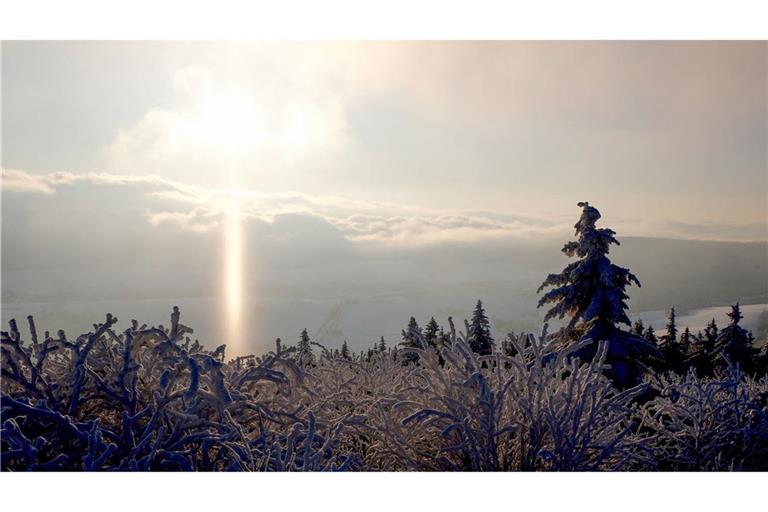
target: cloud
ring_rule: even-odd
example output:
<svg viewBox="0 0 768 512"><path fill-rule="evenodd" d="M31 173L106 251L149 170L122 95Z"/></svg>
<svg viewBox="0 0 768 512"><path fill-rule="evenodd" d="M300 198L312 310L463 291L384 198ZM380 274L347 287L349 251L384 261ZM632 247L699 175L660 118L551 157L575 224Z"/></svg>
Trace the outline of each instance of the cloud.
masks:
<svg viewBox="0 0 768 512"><path fill-rule="evenodd" d="M54 194L63 187L83 186L98 196L98 187L139 187L143 195L131 197L130 206L143 208L146 222L153 226L168 225L194 232L205 232L218 228L223 215L234 208L243 218L273 223L279 218L285 219L292 214L316 216L335 228L349 241L384 245L415 246L445 242L469 242L486 239L516 238L520 239L548 237L563 233L567 227L542 219L478 211L465 213L429 209L389 203L361 201L329 196L312 196L300 193L266 193L248 189L218 189L186 184L181 182L153 176L118 175L101 173L80 174L61 172L42 175L29 174L22 171L12 171L2 185L10 191ZM143 198L143 204L135 204Z"/></svg>
<svg viewBox="0 0 768 512"><path fill-rule="evenodd" d="M183 229L195 232L207 232L217 228L220 224L222 215L211 212L201 208L195 208L188 212L147 212L146 215L151 225L158 225L166 223L174 224Z"/></svg>
<svg viewBox="0 0 768 512"><path fill-rule="evenodd" d="M544 221L537 221L526 223L519 221L504 221L493 218L493 212L485 216L481 211L471 215L434 212L430 213L424 212L416 215L406 216L397 213L387 216L374 216L357 214L346 217L330 219L348 238L355 241L402 245L436 244L443 242L472 242L491 239L503 239L508 238L522 240L540 239L565 234L566 226Z"/></svg>
<svg viewBox="0 0 768 512"><path fill-rule="evenodd" d="M297 192L271 193L248 189L210 188L152 176L59 172L41 175L30 174L19 170L3 170L2 188L9 192L53 195L64 187L84 187L84 194L98 196L101 189L130 187L136 190L123 206L143 211L143 221L152 226L169 226L192 233L204 233L218 229L226 213L235 210L246 221L251 220L269 224L279 223L287 237L294 226L286 219L307 216L318 219L332 227L347 241L359 244L406 248L448 243L470 243L494 240L528 242L566 239L572 236L573 220L548 219L508 213L477 210L467 211L440 210L392 203L363 201L334 196L314 196ZM651 236L686 239L740 241L762 241L768 238L768 223L686 223L675 220L655 221L616 218L604 222L617 230L620 236ZM316 229L316 225L310 224L310 230Z"/></svg>
<svg viewBox="0 0 768 512"><path fill-rule="evenodd" d="M708 223L696 224L672 221L654 223L653 230L660 236L695 240L726 241L761 241L768 240L768 223Z"/></svg>
<svg viewBox="0 0 768 512"><path fill-rule="evenodd" d="M312 195L331 195L462 210L512 208L542 216L572 216L575 201L586 198L602 206L611 217L641 213L656 220L674 218L684 222L762 222L766 209L766 42L486 42L220 43L14 43L7 52L4 162L10 167L38 172L62 168L101 170L128 175L154 175L218 189L230 186L230 174L239 174L239 185L264 192L295 190ZM72 75L63 85L60 76L62 68Z"/></svg>
<svg viewBox="0 0 768 512"><path fill-rule="evenodd" d="M346 144L347 138L344 104L340 96L314 82L290 80L294 73L281 69L288 82L227 77L227 72L200 66L189 66L177 69L172 80L173 100L164 105L151 108L134 124L119 129L113 141L104 148L104 155L108 166L120 172L151 172L165 176L210 183L214 182L216 173L228 173L222 166L236 158L239 166L265 171L292 166L309 158L337 150Z"/></svg>
<svg viewBox="0 0 768 512"><path fill-rule="evenodd" d="M33 193L40 193L50 195L55 193L55 188L39 176L27 174L23 171L8 169L2 169L1 172L2 179L0 181L0 185L3 190L12 192Z"/></svg>

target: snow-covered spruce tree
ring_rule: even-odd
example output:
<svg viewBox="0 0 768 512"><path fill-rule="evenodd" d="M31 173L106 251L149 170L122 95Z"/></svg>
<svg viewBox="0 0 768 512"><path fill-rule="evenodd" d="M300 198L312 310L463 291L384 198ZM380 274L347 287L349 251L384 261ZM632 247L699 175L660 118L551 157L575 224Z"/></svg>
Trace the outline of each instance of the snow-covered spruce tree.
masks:
<svg viewBox="0 0 768 512"><path fill-rule="evenodd" d="M423 339L423 334L421 329L414 317L411 317L406 330L402 330L402 337L403 341L399 344L400 347L408 349L411 348L423 348L421 345L421 339ZM401 355L401 359L404 365L418 362L419 358L418 354L411 352L406 352Z"/></svg>
<svg viewBox="0 0 768 512"><path fill-rule="evenodd" d="M567 256L579 258L558 274L550 274L537 291L553 287L539 299L538 307L553 304L545 316L545 321L554 318L569 318L568 322L554 337L563 345L569 345L581 339L591 339L592 343L588 344L573 355L589 361L595 356L598 342L605 339L608 349L606 361L611 367L608 374L619 387L634 385L639 382L650 360L662 358L655 346L641 337L620 329L619 324L632 325L626 313L628 296L625 288L633 283L640 285L638 278L627 269L613 264L608 257L611 244L619 244L612 229L596 228L596 222L601 216L598 210L584 201L577 205L582 208L582 214L575 226L576 241L567 242L562 250Z"/></svg>
<svg viewBox="0 0 768 512"><path fill-rule="evenodd" d="M385 340L383 336L382 335L378 344L377 348L379 352L385 352L386 350L386 344Z"/></svg>
<svg viewBox="0 0 768 512"><path fill-rule="evenodd" d="M731 306L732 310L727 316L731 319L730 324L721 330L715 343L714 358L713 362L716 368L725 368L730 364L739 365L742 370L749 374L753 373L755 369L759 352L753 346L753 336L745 329L740 326L739 322L743 319L738 301L735 305Z"/></svg>
<svg viewBox="0 0 768 512"><path fill-rule="evenodd" d="M659 349L664 357L664 361L662 368L667 371L673 371L681 374L686 373L685 362L686 355L682 350L677 338L678 331L676 321L676 316L675 309L673 306L670 311L666 328L666 332L660 338Z"/></svg>
<svg viewBox="0 0 768 512"><path fill-rule="evenodd" d="M689 328L690 327L686 327L682 333L680 337L679 343L681 352L687 357L690 353L691 345L693 341L693 336Z"/></svg>
<svg viewBox="0 0 768 512"><path fill-rule="evenodd" d="M306 328L304 328L301 333L297 347L298 356L300 361L308 364L312 362L314 358L312 351L311 342L308 332Z"/></svg>
<svg viewBox="0 0 768 512"><path fill-rule="evenodd" d="M432 347L437 347L437 341L440 327L433 316L430 320L426 325L424 331L424 338L427 343Z"/></svg>
<svg viewBox="0 0 768 512"><path fill-rule="evenodd" d="M676 342L677 340L678 329L677 328L675 307L671 307L666 328L666 333L662 337L662 342Z"/></svg>
<svg viewBox="0 0 768 512"><path fill-rule="evenodd" d="M645 332L643 336L646 340L654 345L658 345L658 338L652 325L649 325Z"/></svg>
<svg viewBox="0 0 768 512"><path fill-rule="evenodd" d="M476 353L480 355L487 355L493 353L494 341L491 335L489 321L481 301L478 300L470 323L469 342L470 348Z"/></svg>
<svg viewBox="0 0 768 512"><path fill-rule="evenodd" d="M718 335L718 327L714 318L706 327L703 333L699 332L694 338L689 351L690 353L687 363L689 368L694 368L699 377L712 376L714 369L714 355L715 345Z"/></svg>
<svg viewBox="0 0 768 512"><path fill-rule="evenodd" d="M350 359L350 354L347 341L346 338L343 342L340 353L341 357L345 359Z"/></svg>
<svg viewBox="0 0 768 512"><path fill-rule="evenodd" d="M643 322L642 319L637 319L639 320L636 320L632 327L631 332L639 336L644 336L645 331L645 327Z"/></svg>
<svg viewBox="0 0 768 512"><path fill-rule="evenodd" d="M710 322L706 327L704 334L704 338L711 346L710 348L714 349L714 343L715 343L719 333L719 329L714 316Z"/></svg>

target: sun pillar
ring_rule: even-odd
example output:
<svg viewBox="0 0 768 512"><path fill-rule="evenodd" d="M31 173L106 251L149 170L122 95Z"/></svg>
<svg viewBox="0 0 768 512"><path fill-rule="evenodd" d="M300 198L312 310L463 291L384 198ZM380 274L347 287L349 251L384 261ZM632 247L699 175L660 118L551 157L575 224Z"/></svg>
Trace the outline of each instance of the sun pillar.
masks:
<svg viewBox="0 0 768 512"><path fill-rule="evenodd" d="M228 185L231 195L225 208L224 231L224 284L225 330L228 358L246 354L247 350L245 343L247 337L244 314L244 252L242 214L239 194L239 164L236 154L231 154L230 159L230 166L228 180Z"/></svg>

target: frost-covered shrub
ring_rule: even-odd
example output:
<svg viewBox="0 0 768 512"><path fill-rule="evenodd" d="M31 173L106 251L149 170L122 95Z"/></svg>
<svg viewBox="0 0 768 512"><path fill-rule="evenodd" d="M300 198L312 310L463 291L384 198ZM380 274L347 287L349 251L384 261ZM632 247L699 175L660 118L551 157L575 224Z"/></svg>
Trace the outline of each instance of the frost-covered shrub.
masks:
<svg viewBox="0 0 768 512"><path fill-rule="evenodd" d="M135 470L308 470L345 469L354 465L354 453L339 454L334 450L344 423L329 425L319 421L294 396L303 392L305 373L286 352L224 362L224 346L210 352L183 336L192 331L179 323L179 310L174 308L169 329L140 327L134 320L132 327L119 335L112 329L117 320L108 314L105 323L94 326L94 332L70 341L61 330L55 339L46 334L41 344L30 318L31 344L24 343L14 321L9 332L2 332L2 465L4 470L30 469Z"/></svg>
<svg viewBox="0 0 768 512"><path fill-rule="evenodd" d="M640 412L644 429L651 435L654 459L658 462L659 469L693 471L697 470L718 471L747 470L767 470L768 465L768 381L765 377L759 381L745 375L735 368L730 366L724 373L713 378L700 379L693 370L683 377L672 374L653 378L652 383L659 391L659 396L645 404Z"/></svg>
<svg viewBox="0 0 768 512"><path fill-rule="evenodd" d="M487 470L574 470L625 469L630 463L636 466L646 464L647 450L643 440L634 436L635 425L630 418L630 403L643 387L621 392L617 391L603 374L606 346L601 343L599 356L590 364L580 365L569 349L549 358L542 336L522 335L510 341L516 345L516 356L510 357L497 353L487 356L478 356L470 351L464 335L456 336L454 331L451 347L440 352L446 364L440 365L435 350L419 350L420 368L414 375L418 388L409 400L397 404L414 411L400 422L405 426L419 425L419 438L415 442L403 443L419 469ZM387 434L396 437L403 430L395 430Z"/></svg>
<svg viewBox="0 0 768 512"><path fill-rule="evenodd" d="M768 384L732 371L714 379L699 379L694 376L653 378L645 384L620 392L606 376L606 343L596 342L597 356L589 362L573 356L590 339L554 353L543 336L513 336L503 345L515 348L482 356L473 353L467 340L469 325L459 334L453 326L440 344L416 336L412 347L343 357L317 344L310 362L299 350L281 348L263 355L226 359L224 345L210 351L187 337L192 331L179 322L180 312L174 307L169 328L141 326L135 321L121 333L116 330L117 319L109 315L89 333L70 340L63 331L38 337L31 317L27 342L14 321L2 335L1 430L2 470L194 470L198 471L445 470L531 470L766 469ZM648 388L658 390L652 400Z"/></svg>

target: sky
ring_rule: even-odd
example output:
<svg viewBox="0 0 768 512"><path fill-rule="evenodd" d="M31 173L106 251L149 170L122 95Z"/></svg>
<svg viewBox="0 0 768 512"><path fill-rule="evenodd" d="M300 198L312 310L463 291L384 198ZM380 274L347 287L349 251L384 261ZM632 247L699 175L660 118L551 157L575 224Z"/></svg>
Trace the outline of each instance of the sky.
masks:
<svg viewBox="0 0 768 512"><path fill-rule="evenodd" d="M570 237L584 199L600 208L606 224L622 235L698 240L765 241L768 237L768 42L323 42L268 43L146 42L2 42L2 214L4 298L12 291L25 296L44 282L19 279L10 271L46 272L53 297L89 289L73 268L94 272L120 265L121 280L149 280L179 290L224 286L228 304L247 293L238 283L272 271L276 261L291 278L350 285L349 254L384 266L365 267L361 274L381 271L383 280L424 272L424 266L386 266L387 256L404 251L439 252L444 248L560 244ZM130 286L102 277L120 295ZM471 272L458 259L444 269Z"/></svg>
<svg viewBox="0 0 768 512"><path fill-rule="evenodd" d="M38 177L57 172L160 179L185 187L201 187L207 197L230 187L234 153L238 174L237 188L248 192L250 204L266 217L282 210L316 212L325 218L344 217L340 224L349 236L405 243L477 235L473 220L460 216L467 229L407 225L408 233L386 228L401 216L416 224L433 217L486 212L478 222L493 224L487 231L526 232L528 218L551 223L571 222L575 202L589 199L634 234L697 238L765 239L767 203L767 47L765 42L406 42L344 43L5 42L2 48L3 168L20 174L4 188L34 187L47 192L67 181ZM185 222L180 216L150 216L150 222ZM352 213L361 215L360 222L348 221ZM190 226L202 230L205 221Z"/></svg>

